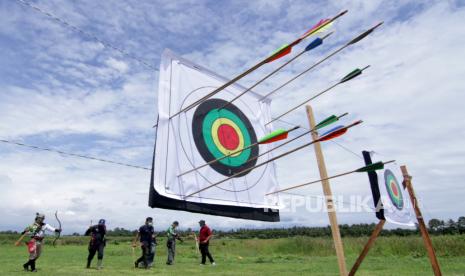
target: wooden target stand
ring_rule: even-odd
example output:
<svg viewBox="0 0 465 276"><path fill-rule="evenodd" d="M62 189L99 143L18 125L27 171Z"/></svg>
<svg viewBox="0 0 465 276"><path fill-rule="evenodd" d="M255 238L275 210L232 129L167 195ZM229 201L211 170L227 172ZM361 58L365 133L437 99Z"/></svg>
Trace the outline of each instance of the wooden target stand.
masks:
<svg viewBox="0 0 465 276"><path fill-rule="evenodd" d="M342 276L355 274L370 250L383 228L386 221L382 220L379 221L359 256L348 274L347 271L343 245L336 214L331 188L328 180L324 180L322 183L323 190L325 197L329 220L335 249L338 261L339 273ZM403 175L403 186L407 189L415 214L427 253L435 276L440 276L442 275L438 261L428 232L414 191L411 179L413 178L408 174L407 167L404 165L400 167ZM317 162L321 179L326 179L328 176L324 159L320 143L318 142L314 144L314 145ZM308 120L310 125L310 129L314 129L316 125L313 111L310 105L306 105L306 109ZM318 133L314 130L311 135L314 142L318 138Z"/></svg>

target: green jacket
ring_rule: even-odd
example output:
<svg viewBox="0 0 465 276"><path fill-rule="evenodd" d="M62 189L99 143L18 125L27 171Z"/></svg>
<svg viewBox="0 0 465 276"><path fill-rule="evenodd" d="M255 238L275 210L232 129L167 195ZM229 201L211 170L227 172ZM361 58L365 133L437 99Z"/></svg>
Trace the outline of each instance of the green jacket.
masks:
<svg viewBox="0 0 465 276"><path fill-rule="evenodd" d="M174 227L172 226L170 226L167 231L167 234L168 240L175 240L177 235L177 234Z"/></svg>

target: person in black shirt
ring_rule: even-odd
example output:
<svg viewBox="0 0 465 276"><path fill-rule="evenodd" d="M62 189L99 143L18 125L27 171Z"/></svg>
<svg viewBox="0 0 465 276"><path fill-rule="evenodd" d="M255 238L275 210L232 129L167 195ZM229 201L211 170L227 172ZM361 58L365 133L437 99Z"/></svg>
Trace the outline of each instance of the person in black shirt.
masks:
<svg viewBox="0 0 465 276"><path fill-rule="evenodd" d="M97 269L102 269L104 265L102 265L104 253L104 248L106 244L105 236L106 232L105 219L100 219L97 225L90 226L85 233L86 236L90 235L91 237L88 248L89 254L87 260L87 268L90 268L91 262L98 250L98 258Z"/></svg>
<svg viewBox="0 0 465 276"><path fill-rule="evenodd" d="M138 268L140 263L143 263L143 268L150 268L153 262L153 258L155 254L154 246L156 245L155 235L153 225L153 220L151 217L147 217L144 225L140 227L138 232L133 243L133 247L137 247L137 241L139 239L142 252L142 256L135 262L135 268Z"/></svg>

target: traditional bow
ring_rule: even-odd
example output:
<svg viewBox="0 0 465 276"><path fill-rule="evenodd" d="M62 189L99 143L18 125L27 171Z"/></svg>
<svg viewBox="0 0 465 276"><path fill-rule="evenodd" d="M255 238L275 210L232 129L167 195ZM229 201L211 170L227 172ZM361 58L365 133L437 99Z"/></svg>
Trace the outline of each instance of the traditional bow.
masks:
<svg viewBox="0 0 465 276"><path fill-rule="evenodd" d="M57 233L54 240L52 244L55 248L56 245L56 241L60 238L61 235L61 231L62 225L60 219L59 221L57 210L55 213L55 217L59 225L59 229L60 231L58 232Z"/></svg>

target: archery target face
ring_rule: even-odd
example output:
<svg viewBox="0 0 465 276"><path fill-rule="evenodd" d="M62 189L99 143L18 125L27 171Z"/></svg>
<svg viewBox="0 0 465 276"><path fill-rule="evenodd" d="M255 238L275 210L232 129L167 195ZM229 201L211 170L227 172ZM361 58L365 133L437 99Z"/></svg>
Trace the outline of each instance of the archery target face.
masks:
<svg viewBox="0 0 465 276"><path fill-rule="evenodd" d="M252 167L256 165L259 149L258 145L253 146L257 141L257 137L254 129L251 123L243 112L232 103L224 108L221 108L229 102L219 99L209 99L197 107L194 114L192 122L192 130L195 143L197 149L205 161L215 170L219 173L225 176L230 176ZM250 172L249 171L235 177L240 177Z"/></svg>
<svg viewBox="0 0 465 276"><path fill-rule="evenodd" d="M266 193L276 190L278 186L273 162L236 176L229 180L192 196L185 196L221 181L228 177L266 161L273 157L273 152L257 157L275 146L270 144L250 146L260 138L272 131L272 125L264 126L271 120L270 101L261 102L259 96L250 91L224 108L225 104L246 89L236 84L232 85L192 108L172 117L175 113L188 107L224 84L227 80L210 71L170 53L163 56L160 74L159 96L158 100L159 118L155 151L154 170L154 188L159 194L177 199L196 202L258 208L279 208L279 197L265 197ZM221 158L230 153L229 157ZM223 158L216 162L212 160Z"/></svg>
<svg viewBox="0 0 465 276"><path fill-rule="evenodd" d="M189 169L180 170L184 172L198 167L196 171L179 177L186 182L190 182L195 175L199 176L206 184L211 185L221 180L267 160L272 154L257 158L260 153L260 149L258 145L237 153L241 149L257 142L257 137L261 137L270 131L260 124L254 123L244 114L253 114L255 108L241 98L222 109L224 105L238 93L232 89L228 88L218 94L224 99L213 98L206 101L179 116L180 143L182 151L189 163ZM246 192L256 187L262 181L266 179L265 175L271 164L267 164L259 168L235 176L236 181L222 183L212 188L214 190L220 190L224 192ZM190 91L181 104L183 109L217 88L217 86L203 86ZM234 152L230 157L224 158L216 162L212 161ZM270 150L269 145L263 147L263 151ZM249 174L246 179L239 180ZM211 170L217 172L212 175ZM198 154L202 159L196 158Z"/></svg>
<svg viewBox="0 0 465 276"><path fill-rule="evenodd" d="M384 182L390 199L392 203L397 209L402 210L404 206L404 201L400 186L395 176L392 171L388 170L385 170L384 175Z"/></svg>

